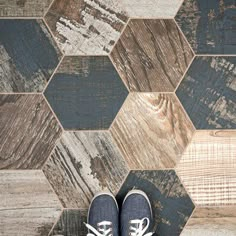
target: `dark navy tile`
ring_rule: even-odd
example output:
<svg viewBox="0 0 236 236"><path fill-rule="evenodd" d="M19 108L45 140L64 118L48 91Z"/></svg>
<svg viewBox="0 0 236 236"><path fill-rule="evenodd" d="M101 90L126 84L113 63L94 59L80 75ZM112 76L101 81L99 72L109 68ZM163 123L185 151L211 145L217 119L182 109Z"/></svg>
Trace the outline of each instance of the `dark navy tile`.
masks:
<svg viewBox="0 0 236 236"><path fill-rule="evenodd" d="M236 129L236 57L196 57L193 62L183 80L177 90L176 93L194 124L197 129Z"/></svg>
<svg viewBox="0 0 236 236"><path fill-rule="evenodd" d="M151 202L152 206L154 219L153 230L155 233L155 235L162 236L171 236L180 235L183 228L191 214L194 208L194 205L188 195L176 174L173 170L161 170L157 171L131 171L124 183L117 196L118 203L121 206L123 200L127 192L132 189L139 189L144 191L148 196Z"/></svg>
<svg viewBox="0 0 236 236"><path fill-rule="evenodd" d="M178 13L175 19L181 28L195 52L202 54L236 54L236 0L185 0Z"/></svg>
<svg viewBox="0 0 236 236"><path fill-rule="evenodd" d="M58 221L53 228L49 235L50 236L83 236L87 235L88 231L85 225L84 226L84 222L87 222L87 210L69 209L65 209L60 217Z"/></svg>
<svg viewBox="0 0 236 236"><path fill-rule="evenodd" d="M53 77L46 90L45 95L49 102L65 129L107 129L110 125L123 103L128 94L127 90L112 64L108 57L104 56L94 57L81 56L83 57L65 57L62 63Z"/></svg>
<svg viewBox="0 0 236 236"><path fill-rule="evenodd" d="M52 37L42 20L24 20L20 19L16 20L5 19L1 19L0 24L0 92L41 92L44 88L46 84L59 62L61 55Z"/></svg>

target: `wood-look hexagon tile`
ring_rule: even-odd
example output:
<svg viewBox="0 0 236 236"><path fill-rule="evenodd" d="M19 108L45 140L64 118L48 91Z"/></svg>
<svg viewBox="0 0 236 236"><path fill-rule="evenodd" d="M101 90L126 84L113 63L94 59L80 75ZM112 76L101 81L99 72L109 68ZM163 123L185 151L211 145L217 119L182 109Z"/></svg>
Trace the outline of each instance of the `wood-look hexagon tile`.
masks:
<svg viewBox="0 0 236 236"><path fill-rule="evenodd" d="M125 103L122 107L110 129L113 136L131 169L147 169L170 168L174 167L179 160L185 148L190 141L194 132L194 128L189 119L178 102L174 94L144 93L134 93L129 95Z"/></svg>
<svg viewBox="0 0 236 236"><path fill-rule="evenodd" d="M201 56L195 58L176 92L177 95L196 128L199 129L235 129L236 127L236 57L206 57L208 56L200 57Z"/></svg>
<svg viewBox="0 0 236 236"><path fill-rule="evenodd" d="M204 235L205 236L235 236L236 234L236 206L232 206L230 207L200 208L196 208L193 214L184 229L181 235L182 236L200 236Z"/></svg>
<svg viewBox="0 0 236 236"><path fill-rule="evenodd" d="M179 25L192 47L196 53L205 54L236 54L236 28L235 21L236 9L236 5L235 0L185 0L178 13L175 18Z"/></svg>
<svg viewBox="0 0 236 236"><path fill-rule="evenodd" d="M19 170L15 171L3 170L0 173L0 235L4 236L7 235L19 235L42 236L48 235L54 223L61 213L61 206L59 200L50 187L42 171L36 170Z"/></svg>
<svg viewBox="0 0 236 236"><path fill-rule="evenodd" d="M219 206L236 204L236 151L236 131L222 131L197 131L194 136L191 142L184 153L177 167L178 174L196 205L201 206Z"/></svg>
<svg viewBox="0 0 236 236"><path fill-rule="evenodd" d="M59 137L61 133L61 129L51 111L42 96L42 95L12 95L0 95L0 128L1 132L0 139L0 169L37 169L41 168L53 149L56 141Z"/></svg>
<svg viewBox="0 0 236 236"><path fill-rule="evenodd" d="M108 54L119 37L122 30L127 21L127 17L122 8L119 0L55 0L46 15L46 20L62 50L68 55L106 55Z"/></svg>
<svg viewBox="0 0 236 236"><path fill-rule="evenodd" d="M46 163L43 169L44 173L59 197L64 207L71 208L84 208L88 207L93 195L100 191L107 190L116 193L129 171L123 158L115 144L111 136L108 131L90 132L84 132L67 132L62 135L62 139L57 144L55 149Z"/></svg>
<svg viewBox="0 0 236 236"><path fill-rule="evenodd" d="M130 17L151 18L173 18L176 14L178 10L182 3L182 0L131 0L121 0L125 10Z"/></svg>
<svg viewBox="0 0 236 236"><path fill-rule="evenodd" d="M61 123L65 129L70 130L80 129L81 130L91 130L108 129L128 94L128 92L126 88L108 57L104 56L89 56L73 57L65 57L50 82L45 92L46 97Z"/></svg>
<svg viewBox="0 0 236 236"><path fill-rule="evenodd" d="M47 28L42 20L28 19L0 19L0 92L42 92L47 83L47 82L57 66L61 57L61 54Z"/></svg>
<svg viewBox="0 0 236 236"><path fill-rule="evenodd" d="M49 235L50 236L59 236L57 235L64 236L83 236L87 235L88 231L88 230L84 224L84 222L87 222L87 210L71 209L64 209L64 210L61 216L58 221L53 228Z"/></svg>
<svg viewBox="0 0 236 236"><path fill-rule="evenodd" d="M193 57L193 53L184 37L178 28L174 20L170 19L160 20L162 19L131 19L111 54L111 57L122 79L130 91L152 92L173 92L180 81Z"/></svg>
<svg viewBox="0 0 236 236"><path fill-rule="evenodd" d="M194 205L188 195L175 172L176 171L170 170L162 170L156 171L131 171L117 195L118 204L121 206L124 198L128 191L132 189L139 189L145 192L149 198L152 206L153 216L154 220L153 227L152 231L156 233L156 235L168 235L175 236L179 235L191 214L194 208Z"/></svg>
<svg viewBox="0 0 236 236"><path fill-rule="evenodd" d="M0 17L43 17L50 5L53 0L1 0L0 5Z"/></svg>

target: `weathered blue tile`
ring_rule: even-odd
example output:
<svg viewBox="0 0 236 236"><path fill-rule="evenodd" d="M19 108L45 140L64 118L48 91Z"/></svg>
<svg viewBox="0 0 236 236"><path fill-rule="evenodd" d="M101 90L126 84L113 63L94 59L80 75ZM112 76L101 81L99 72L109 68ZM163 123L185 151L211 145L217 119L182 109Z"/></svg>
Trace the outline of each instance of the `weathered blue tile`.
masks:
<svg viewBox="0 0 236 236"><path fill-rule="evenodd" d="M236 0L185 0L178 13L176 17L177 22L195 51L201 54L236 54Z"/></svg>
<svg viewBox="0 0 236 236"><path fill-rule="evenodd" d="M53 39L42 20L27 20L19 19L15 20L11 19L1 19L0 24L0 92L38 92L42 91L59 62L61 55Z"/></svg>
<svg viewBox="0 0 236 236"><path fill-rule="evenodd" d="M171 236L180 235L183 228L191 214L194 208L194 205L188 195L176 174L173 170L161 170L157 171L131 171L124 183L117 196L118 203L121 206L123 200L127 192L132 189L139 189L144 191L148 196L152 205L154 220L153 226L153 230L156 234L154 235L166 235Z"/></svg>
<svg viewBox="0 0 236 236"><path fill-rule="evenodd" d="M193 62L183 80L177 90L176 93L194 124L197 129L236 129L236 57L196 57Z"/></svg>
<svg viewBox="0 0 236 236"><path fill-rule="evenodd" d="M65 129L107 129L110 125L124 101L128 93L128 92L108 57L104 56L96 57L89 57L84 56L80 57L65 57L62 63L53 77L46 90L45 95Z"/></svg>

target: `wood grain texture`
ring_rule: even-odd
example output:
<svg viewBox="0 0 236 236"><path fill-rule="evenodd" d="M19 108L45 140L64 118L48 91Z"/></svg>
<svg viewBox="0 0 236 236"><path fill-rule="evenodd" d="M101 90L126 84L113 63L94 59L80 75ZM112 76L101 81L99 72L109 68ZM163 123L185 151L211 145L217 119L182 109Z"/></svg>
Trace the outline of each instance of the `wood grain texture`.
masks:
<svg viewBox="0 0 236 236"><path fill-rule="evenodd" d="M130 91L155 92L167 92L174 91L186 70L193 57L193 54L186 41L173 20L156 20L154 19L150 20L132 19L129 23L112 52L111 55L112 59L124 82L126 84Z"/></svg>
<svg viewBox="0 0 236 236"><path fill-rule="evenodd" d="M196 208L192 216L185 227L181 235L182 236L203 236L201 235L208 236L235 236L236 234L236 209L235 205L230 207L208 208Z"/></svg>
<svg viewBox="0 0 236 236"><path fill-rule="evenodd" d="M127 18L118 0L55 0L46 16L46 20L53 33L54 34L59 45L66 54L75 55L104 55L108 54L119 37L122 30L127 20Z"/></svg>
<svg viewBox="0 0 236 236"><path fill-rule="evenodd" d="M196 52L202 54L236 54L236 27L235 22L236 8L236 4L235 0L185 0L178 13L175 19L178 23L188 40L191 45Z"/></svg>
<svg viewBox="0 0 236 236"><path fill-rule="evenodd" d="M236 204L236 170L235 172L236 164L236 131L218 131L199 131L195 134L191 143L186 150L182 158L177 167L177 170L180 177L195 203L199 206L222 206Z"/></svg>
<svg viewBox="0 0 236 236"><path fill-rule="evenodd" d="M190 67L185 77L178 88L176 93L188 114L197 129L236 129L236 57L196 57Z"/></svg>
<svg viewBox="0 0 236 236"><path fill-rule="evenodd" d="M1 19L0 22L0 92L41 92L58 64L61 57L61 54L48 30L42 20L5 19Z"/></svg>
<svg viewBox="0 0 236 236"><path fill-rule="evenodd" d="M115 145L111 136L108 132L68 132L63 134L62 138L44 167L44 172L55 191L58 195L64 207L71 208L83 208L88 207L93 195L104 190L109 190L114 193L118 190L122 182L128 173L128 169L118 149Z"/></svg>
<svg viewBox="0 0 236 236"><path fill-rule="evenodd" d="M108 57L98 56L100 57L91 57L84 56L80 57L65 57L46 90L45 95L62 124L65 129L83 129L88 130L95 129L95 130L108 128L122 105L128 93L126 88Z"/></svg>
<svg viewBox="0 0 236 236"><path fill-rule="evenodd" d="M154 222L152 232L157 233L154 235L168 235L175 236L179 235L191 214L194 208L194 206L192 202L176 174L173 170L167 170L165 171L161 170L159 171L131 171L124 183L117 196L118 203L121 206L124 198L127 192L132 189L139 189L144 191L148 196L152 205L153 217Z"/></svg>
<svg viewBox="0 0 236 236"><path fill-rule="evenodd" d="M130 17L135 17L146 18L150 17L159 18L173 18L176 14L180 6L181 6L182 0L132 0L121 0L124 6L125 11L127 12Z"/></svg>
<svg viewBox="0 0 236 236"><path fill-rule="evenodd" d="M48 106L41 95L0 95L0 169L40 169L50 154L55 144L61 133L61 129Z"/></svg>
<svg viewBox="0 0 236 236"><path fill-rule="evenodd" d="M147 169L170 168L174 167L180 158L187 144L190 142L194 129L189 120L180 106L174 95L170 94L148 93L134 93L129 95L126 101L112 125L110 130L114 138L127 161L130 167L136 169Z"/></svg>
<svg viewBox="0 0 236 236"><path fill-rule="evenodd" d="M0 17L42 17L46 12L52 0L1 0L0 3Z"/></svg>
<svg viewBox="0 0 236 236"><path fill-rule="evenodd" d="M84 224L84 222L87 222L87 210L67 209L65 209L62 214L60 218L49 235L50 236L83 236L87 235L88 231Z"/></svg>
<svg viewBox="0 0 236 236"><path fill-rule="evenodd" d="M2 170L0 173L0 235L3 236L27 235L34 236L44 236L48 234L60 212L60 203L56 196L51 189L45 177L41 171L35 170L19 171L21 170L13 171Z"/></svg>

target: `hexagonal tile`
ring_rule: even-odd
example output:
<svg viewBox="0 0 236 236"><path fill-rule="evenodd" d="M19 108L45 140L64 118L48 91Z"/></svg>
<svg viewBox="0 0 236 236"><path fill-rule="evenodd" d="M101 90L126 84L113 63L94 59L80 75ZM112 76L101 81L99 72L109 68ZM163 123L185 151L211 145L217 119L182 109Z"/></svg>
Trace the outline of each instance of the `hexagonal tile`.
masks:
<svg viewBox="0 0 236 236"><path fill-rule="evenodd" d="M148 92L152 91L157 92L165 92L174 91L186 70L193 57L193 53L189 47L187 42L172 19L161 20L159 19L150 19L146 20L138 19L131 19L129 22L121 37L113 50L111 54L112 59L124 82L126 84L130 91L137 91Z"/></svg>
<svg viewBox="0 0 236 236"><path fill-rule="evenodd" d="M53 192L42 171L34 170L29 170L25 171L19 170L16 171L2 170L0 172L0 235L19 235L42 236L48 235L48 234L57 218L58 218L61 212L61 206L57 197Z"/></svg>
<svg viewBox="0 0 236 236"><path fill-rule="evenodd" d="M174 167L179 160L187 144L190 142L194 129L188 118L179 104L174 94L144 93L134 93L129 95L129 96L112 125L110 130L114 138L127 161L131 169L147 169L170 168Z"/></svg>
<svg viewBox="0 0 236 236"><path fill-rule="evenodd" d="M59 62L61 55L54 41L42 20L16 20L0 19L0 68L1 72L0 77L0 92L41 92L44 88L46 84Z"/></svg>
<svg viewBox="0 0 236 236"><path fill-rule="evenodd" d="M220 207L200 208L196 208L193 214L184 229L181 235L182 236L203 236L201 235L208 236L235 236L236 234L236 209L235 205L230 207Z"/></svg>
<svg viewBox="0 0 236 236"><path fill-rule="evenodd" d="M87 235L88 231L85 225L84 226L84 222L87 222L87 210L69 209L65 209L62 214L60 218L56 224L53 228L49 235L50 236L59 236L57 235L65 236L69 235L74 236L83 236Z"/></svg>
<svg viewBox="0 0 236 236"><path fill-rule="evenodd" d="M124 6L125 11L127 12L130 17L151 18L173 18L176 14L178 10L182 3L182 0L132 0L121 0L121 1Z"/></svg>
<svg viewBox="0 0 236 236"><path fill-rule="evenodd" d="M118 194L117 197L120 206L127 192L132 189L139 189L144 191L148 196L150 200L152 207L154 219L153 229L152 231L156 232L156 235L170 235L172 236L179 235L191 214L194 208L194 205L185 190L176 174L173 170L167 170L165 171L162 170L158 171L131 171Z"/></svg>
<svg viewBox="0 0 236 236"><path fill-rule="evenodd" d="M53 0L1 0L0 15L0 17L10 17L14 16L19 17L43 17L49 7L49 6L52 1Z"/></svg>
<svg viewBox="0 0 236 236"><path fill-rule="evenodd" d="M93 132L67 132L63 134L62 138L51 155L43 169L45 174L55 191L58 195L64 207L71 208L84 208L89 206L90 201L95 193L105 190L108 190L114 193L118 190L122 182L128 173L128 169L125 162L118 149L115 145L111 136L107 131L99 132Z"/></svg>
<svg viewBox="0 0 236 236"><path fill-rule="evenodd" d="M54 75L45 92L45 95L52 107L65 129L83 129L90 130L107 129L110 125L124 101L128 93L128 92L108 57L98 56L100 57L65 57L62 62L57 71Z"/></svg>
<svg viewBox="0 0 236 236"><path fill-rule="evenodd" d="M236 54L236 28L235 23L236 7L235 0L223 0L219 1L215 0L185 0L178 13L175 18L188 40L191 45L196 53L205 54Z"/></svg>
<svg viewBox="0 0 236 236"><path fill-rule="evenodd" d="M176 93L188 114L197 129L236 129L236 103L235 99L236 93L236 57L196 57L190 67L183 80L177 90Z"/></svg>
<svg viewBox="0 0 236 236"><path fill-rule="evenodd" d="M196 205L201 206L213 206L236 205L236 190L235 186L236 180L236 171L235 173L236 165L236 131L230 130L231 131L221 130L216 131L197 131L194 136L190 144L184 153L177 167L178 174Z"/></svg>
<svg viewBox="0 0 236 236"><path fill-rule="evenodd" d="M70 0L55 0L46 16L46 20L62 50L68 55L104 55L108 54L119 37L122 30L127 20L127 18L121 6L119 0Z"/></svg>
<svg viewBox="0 0 236 236"><path fill-rule="evenodd" d="M48 106L42 96L43 95L0 95L0 131L1 129L0 141L1 145L0 150L0 169L36 169L41 168L53 149L56 141L59 137L61 133L61 129Z"/></svg>

